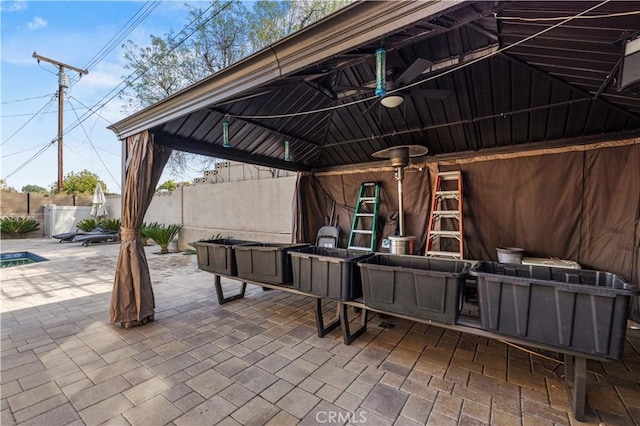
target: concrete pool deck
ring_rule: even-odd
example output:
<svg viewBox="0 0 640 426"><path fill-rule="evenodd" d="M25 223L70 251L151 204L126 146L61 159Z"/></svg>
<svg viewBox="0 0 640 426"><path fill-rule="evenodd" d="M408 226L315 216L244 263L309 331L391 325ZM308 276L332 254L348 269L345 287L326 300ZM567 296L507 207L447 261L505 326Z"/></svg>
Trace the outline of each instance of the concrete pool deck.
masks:
<svg viewBox="0 0 640 426"><path fill-rule="evenodd" d="M119 244L98 244L87 247L45 239L2 240L2 252L27 251L46 257L50 261L1 270L1 425L98 425L145 425L268 424L463 425L640 424L640 330L628 328L624 353L621 361L589 362L586 423L575 422L563 380L564 370L557 362L521 351L498 341L390 317L373 316L366 333L349 346L343 344L339 329L322 338L317 338L311 298L249 286L246 298L218 306L211 274L198 270L193 256L180 254L158 255L158 246L146 247L156 301L155 322L125 330L109 323L108 310ZM230 292L237 288L235 281L223 281Z"/></svg>

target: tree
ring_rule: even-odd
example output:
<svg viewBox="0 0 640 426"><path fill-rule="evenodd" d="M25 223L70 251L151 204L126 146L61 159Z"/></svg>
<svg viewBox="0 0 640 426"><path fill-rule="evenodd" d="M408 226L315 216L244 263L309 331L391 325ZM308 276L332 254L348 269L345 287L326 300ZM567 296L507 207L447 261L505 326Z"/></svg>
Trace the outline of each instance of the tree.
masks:
<svg viewBox="0 0 640 426"><path fill-rule="evenodd" d="M84 170L78 173L71 172L64 177L62 188L62 192L69 195L74 194L93 194L97 183L100 183L104 192L107 192L107 186L96 174L86 170ZM56 183L53 183L51 189L51 193L58 193Z"/></svg>
<svg viewBox="0 0 640 426"><path fill-rule="evenodd" d="M296 31L305 27L350 3L350 0L336 0L332 1L320 0L290 0L286 1L258 0L254 6L253 12L250 16L249 36L252 50L256 51L277 41Z"/></svg>
<svg viewBox="0 0 640 426"><path fill-rule="evenodd" d="M0 192L9 193L17 193L18 191L14 188L8 185L5 179L0 179Z"/></svg>
<svg viewBox="0 0 640 426"><path fill-rule="evenodd" d="M32 184L23 186L21 192L26 193L34 193L45 194L49 192L46 188L41 187L37 185L30 185Z"/></svg>
<svg viewBox="0 0 640 426"><path fill-rule="evenodd" d="M172 191L176 190L177 186L175 182L172 180L168 180L158 186L157 190L163 190Z"/></svg>
<svg viewBox="0 0 640 426"><path fill-rule="evenodd" d="M176 34L172 31L162 36L151 36L150 46L141 47L130 41L123 45L126 70L131 73L131 77L123 77L128 84L127 90L120 96L125 102L125 112L131 113L157 102L198 81L238 61L252 53L308 25L347 4L350 0L290 0L286 1L258 0L250 11L242 1L211 0L208 6L185 5L188 11L189 29L186 34L196 31L188 39L184 33ZM180 175L188 168L203 171L210 168L214 158L174 150L166 166L171 174Z"/></svg>

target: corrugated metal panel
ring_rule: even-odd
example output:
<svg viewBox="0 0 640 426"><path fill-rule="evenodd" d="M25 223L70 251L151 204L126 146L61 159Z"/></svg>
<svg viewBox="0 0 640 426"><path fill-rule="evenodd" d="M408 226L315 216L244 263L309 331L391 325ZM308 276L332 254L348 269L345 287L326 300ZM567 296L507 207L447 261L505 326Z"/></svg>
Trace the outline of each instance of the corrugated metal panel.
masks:
<svg viewBox="0 0 640 426"><path fill-rule="evenodd" d="M261 87L251 87L235 101L216 105L169 122L154 131L162 133L162 140L180 144L186 140L203 141L217 156L229 153L248 162L259 161L263 164L281 164L284 157L284 140L290 140L292 160L287 166L292 169L315 168L370 162L374 151L400 144L419 144L429 147L429 155L458 153L511 146L518 150L528 144L627 131L634 136L640 128L640 96L629 92L617 92L612 74L620 60L622 41L638 32L637 15L576 20L507 50L454 71L461 64L490 54L500 47L508 47L560 21L556 20L518 21L503 18L543 18L571 16L595 4L580 2L474 2L445 14L413 23L381 40L371 40L351 51L341 53L314 65L297 74L283 77ZM426 98L416 90L401 90L406 102L394 110L381 106L372 98L375 76L373 52L382 44L388 49L388 68L396 68L399 76L416 58L426 58L435 65L415 80L430 78L416 89L449 90L449 95L443 99ZM640 2L609 2L596 13L615 13L637 9ZM221 150L221 122L226 112L231 115L231 149ZM287 114L341 105L349 105L320 113L271 119L260 116ZM353 90L345 87L370 87L365 90Z"/></svg>

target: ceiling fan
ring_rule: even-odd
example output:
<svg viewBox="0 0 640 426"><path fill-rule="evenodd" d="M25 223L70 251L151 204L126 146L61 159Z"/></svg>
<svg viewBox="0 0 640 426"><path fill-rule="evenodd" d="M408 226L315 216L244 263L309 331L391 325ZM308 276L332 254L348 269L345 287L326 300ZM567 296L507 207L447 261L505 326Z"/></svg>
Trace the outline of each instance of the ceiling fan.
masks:
<svg viewBox="0 0 640 426"><path fill-rule="evenodd" d="M401 88L411 83L419 76L433 65L433 62L423 58L418 58L401 73L399 73L399 68L393 66L386 69L387 89L387 93L379 98L362 113L366 114L373 110L379 103L388 108L394 108L402 104L406 96L418 97L434 99L444 99L450 94L450 90L422 89L416 86L405 89ZM373 91L375 87L363 86L337 86L333 89L340 91Z"/></svg>

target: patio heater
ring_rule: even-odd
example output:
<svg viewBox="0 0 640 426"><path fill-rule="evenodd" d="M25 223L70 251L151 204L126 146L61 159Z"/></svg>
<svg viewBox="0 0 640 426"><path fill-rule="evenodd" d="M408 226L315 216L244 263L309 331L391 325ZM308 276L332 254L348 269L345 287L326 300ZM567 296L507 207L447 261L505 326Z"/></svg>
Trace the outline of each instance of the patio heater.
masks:
<svg viewBox="0 0 640 426"><path fill-rule="evenodd" d="M403 187L404 173L404 169L409 163L410 158L424 155L429 151L426 147L419 145L402 145L380 150L371 155L376 158L390 159L391 165L395 168L394 172L394 176L397 181L398 195L399 236L390 236L391 246L390 252L393 254L414 254L416 236L406 236L404 226Z"/></svg>

